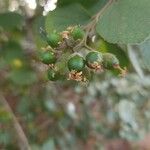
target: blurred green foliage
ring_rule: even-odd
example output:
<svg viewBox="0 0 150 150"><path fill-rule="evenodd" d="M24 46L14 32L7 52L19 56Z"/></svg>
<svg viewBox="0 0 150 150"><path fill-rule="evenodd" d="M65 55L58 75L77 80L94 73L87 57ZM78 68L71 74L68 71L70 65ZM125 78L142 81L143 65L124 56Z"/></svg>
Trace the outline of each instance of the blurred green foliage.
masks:
<svg viewBox="0 0 150 150"><path fill-rule="evenodd" d="M109 1L105 0L77 0L58 0L58 6L55 11L51 12L45 17L42 16L41 5L41 1L37 0L37 9L31 10L26 3L23 6L19 0L13 0L18 4L18 8L14 11L9 11L12 0L7 0L4 2L0 0L0 6L1 10L0 17L0 93L5 97L22 128L28 140L32 150L84 150L88 148L91 150L98 150L105 149L110 140L117 139L125 139L129 142L141 140L150 132L150 97L149 52L149 42L148 40L140 44L135 44L138 49L135 53L139 56L136 58L140 63L140 67L144 73L144 78L141 79L134 71L129 59L127 51L127 45L107 43L100 35L96 37L95 43L89 42L91 47L103 52L110 52L115 54L119 59L122 67L127 66L129 71L126 78L117 77L113 72L102 73L92 77L92 81L86 85L68 81L64 82L60 81L54 83L46 80L45 73L47 67L40 62L37 55L41 49L46 44L40 33L40 28L46 29L50 34L53 29L61 30L65 27L71 24L84 24L90 21L91 17ZM8 112L4 106L0 102L0 149L17 150L18 146L17 134L13 127L12 115ZM69 58L70 52L63 54L62 59L57 65L62 71L66 63L66 58ZM106 21L109 16L102 18ZM148 6L150 4L147 0ZM122 28L121 24L119 27Z"/></svg>

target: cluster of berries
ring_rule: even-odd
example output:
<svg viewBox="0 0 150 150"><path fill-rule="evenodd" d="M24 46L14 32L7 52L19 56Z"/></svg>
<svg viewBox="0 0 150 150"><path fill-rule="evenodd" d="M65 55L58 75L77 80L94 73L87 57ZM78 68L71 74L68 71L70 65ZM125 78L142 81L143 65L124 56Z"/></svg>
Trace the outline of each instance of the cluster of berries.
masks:
<svg viewBox="0 0 150 150"><path fill-rule="evenodd" d="M54 81L64 78L71 80L80 81L84 82L88 80L84 74L85 67L95 72L100 71L100 72L104 70L105 69L115 69L119 70L121 75L125 75L126 71L126 69L122 69L119 64L119 61L114 54L110 53L103 53L96 51L92 51L88 52L86 56L84 57L80 54L75 53L77 52L72 51L73 54L68 58L67 59L66 67L68 68L68 72L66 76L63 72L58 71L60 70L55 66L56 62L61 58L58 58L62 56L57 54L57 49L59 49L62 44L68 40L72 39L75 44L77 44L83 39L85 34L84 30L80 27L78 26L74 26L76 27L71 27L67 28L67 30L60 33L55 32L48 36L47 37L47 43L49 44L50 48L50 49L43 51L40 56L41 56L41 61L49 66L49 68L47 72L49 80ZM71 47L69 48L73 48L69 45L66 45Z"/></svg>

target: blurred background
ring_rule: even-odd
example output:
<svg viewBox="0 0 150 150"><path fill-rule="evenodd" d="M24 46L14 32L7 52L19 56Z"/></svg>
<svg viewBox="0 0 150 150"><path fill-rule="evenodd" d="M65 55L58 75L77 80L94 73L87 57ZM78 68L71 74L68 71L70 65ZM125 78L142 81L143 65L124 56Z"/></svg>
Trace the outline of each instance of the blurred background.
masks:
<svg viewBox="0 0 150 150"><path fill-rule="evenodd" d="M57 7L57 0L0 0L0 150L52 150L130 150L134 149L145 150L150 150L150 75L137 50L136 55L132 53L129 57L124 48L114 44L110 44L100 38L92 45L97 49L106 52L114 53L119 59L122 66L127 66L129 72L125 78L120 78L114 73L109 71L93 76L92 81L87 85L66 81L51 82L47 80L45 74L46 66L39 61L37 55L38 51L47 43L40 38L39 27L44 28L44 21L46 15ZM136 46L133 46L132 49L140 49ZM140 65L135 62L138 58Z"/></svg>

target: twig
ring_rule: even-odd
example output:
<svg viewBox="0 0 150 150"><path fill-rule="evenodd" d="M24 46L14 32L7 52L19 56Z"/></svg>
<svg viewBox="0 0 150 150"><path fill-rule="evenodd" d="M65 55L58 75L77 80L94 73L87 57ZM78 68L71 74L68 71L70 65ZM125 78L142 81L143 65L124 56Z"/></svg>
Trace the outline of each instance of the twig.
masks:
<svg viewBox="0 0 150 150"><path fill-rule="evenodd" d="M103 8L97 13L95 17L96 23L97 23L100 17L101 15L102 17L103 12L112 4L114 0L109 0Z"/></svg>
<svg viewBox="0 0 150 150"><path fill-rule="evenodd" d="M112 4L114 0L109 0L106 4L97 14L92 17L92 21L88 24L84 27L86 28L84 29L89 30L92 28L95 28L95 26L98 21L106 9Z"/></svg>
<svg viewBox="0 0 150 150"><path fill-rule="evenodd" d="M88 47L87 44L87 40L89 32L93 31L94 29L95 31L95 27L98 21L106 9L112 4L114 0L109 0L106 4L96 15L92 17L92 21L83 28L87 31L86 32L85 36L83 40L83 41L80 42L85 44L83 45L90 50L92 50L92 48Z"/></svg>
<svg viewBox="0 0 150 150"><path fill-rule="evenodd" d="M12 121L14 128L15 129L18 136L18 143L20 150L31 150L31 149L28 142L27 137L26 137L24 132L16 117L13 112L10 106L7 101L2 95L1 93L0 96L0 100L1 102L4 106L7 112L9 112L12 117Z"/></svg>

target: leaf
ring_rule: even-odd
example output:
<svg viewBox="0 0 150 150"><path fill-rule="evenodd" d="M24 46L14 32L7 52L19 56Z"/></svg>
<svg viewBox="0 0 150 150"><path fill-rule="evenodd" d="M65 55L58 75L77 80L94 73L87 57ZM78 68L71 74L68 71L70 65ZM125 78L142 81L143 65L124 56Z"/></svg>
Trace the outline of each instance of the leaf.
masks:
<svg viewBox="0 0 150 150"><path fill-rule="evenodd" d="M104 14L101 16L97 24L96 29L98 33L99 34L106 40L111 43L119 43L123 44L134 43L138 43L144 41L144 40L150 33L150 1L148 0L116 0L118 1L114 1L110 7L105 10Z"/></svg>
<svg viewBox="0 0 150 150"><path fill-rule="evenodd" d="M97 3L99 0L58 0L57 5L57 7L60 7L72 4L73 3L79 3L85 7L90 7Z"/></svg>
<svg viewBox="0 0 150 150"><path fill-rule="evenodd" d="M12 138L10 134L11 133L5 132L7 131L0 130L0 145L7 145L11 143L11 138Z"/></svg>
<svg viewBox="0 0 150 150"><path fill-rule="evenodd" d="M0 27L1 27L6 30L11 30L15 28L22 27L23 23L24 25L24 20L23 16L20 15L20 14L13 12L8 12L4 13L1 13L0 16Z"/></svg>
<svg viewBox="0 0 150 150"><path fill-rule="evenodd" d="M144 42L140 44L142 45L139 46L141 55L142 56L142 60L146 68L150 71L150 38L148 39Z"/></svg>
<svg viewBox="0 0 150 150"><path fill-rule="evenodd" d="M8 44L7 42L3 48L2 55L4 59L7 63L12 63L12 59L13 60L17 58L19 58L23 60L24 58L23 50L20 44L14 41L9 41Z"/></svg>
<svg viewBox="0 0 150 150"><path fill-rule="evenodd" d="M101 10L104 6L108 1L109 0L97 0L99 1L92 3L95 5L93 5L87 10L91 12L90 13L94 14L99 11L100 11L100 8Z"/></svg>
<svg viewBox="0 0 150 150"><path fill-rule="evenodd" d="M91 16L95 14L97 12L102 8L103 8L103 7L106 3L108 0L58 0L57 5L57 7L63 7L68 5L77 3L82 5L86 10L87 8L87 10L91 15Z"/></svg>
<svg viewBox="0 0 150 150"><path fill-rule="evenodd" d="M10 113L6 111L3 107L0 107L0 122L3 123L7 123L11 121L12 117Z"/></svg>
<svg viewBox="0 0 150 150"><path fill-rule="evenodd" d="M46 19L46 30L49 34L55 30L57 31L61 31L65 30L68 26L77 25L81 25L86 23L90 18L90 16L82 6L78 4L72 4L74 5L65 6L67 7L58 8L54 11L49 13Z"/></svg>
<svg viewBox="0 0 150 150"><path fill-rule="evenodd" d="M31 70L23 68L24 69L14 70L9 74L9 76L10 80L14 83L18 85L24 86L25 85L30 85L34 83L37 79L36 73Z"/></svg>
<svg viewBox="0 0 150 150"><path fill-rule="evenodd" d="M136 52L135 51L135 46L131 45L128 45L128 54L131 62L134 68L138 74L143 80L144 76L144 73L140 65L139 60L139 59Z"/></svg>

